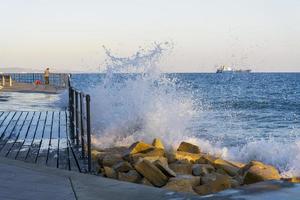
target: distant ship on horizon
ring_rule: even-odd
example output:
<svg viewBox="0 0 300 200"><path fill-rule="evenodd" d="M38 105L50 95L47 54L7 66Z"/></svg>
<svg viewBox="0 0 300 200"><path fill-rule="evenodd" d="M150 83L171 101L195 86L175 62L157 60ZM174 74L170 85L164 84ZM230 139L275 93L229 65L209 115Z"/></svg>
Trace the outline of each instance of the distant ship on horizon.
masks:
<svg viewBox="0 0 300 200"><path fill-rule="evenodd" d="M224 65L223 65L217 69L216 73L250 73L251 71L251 69L245 69L247 70L240 69L236 69L229 67L228 67Z"/></svg>

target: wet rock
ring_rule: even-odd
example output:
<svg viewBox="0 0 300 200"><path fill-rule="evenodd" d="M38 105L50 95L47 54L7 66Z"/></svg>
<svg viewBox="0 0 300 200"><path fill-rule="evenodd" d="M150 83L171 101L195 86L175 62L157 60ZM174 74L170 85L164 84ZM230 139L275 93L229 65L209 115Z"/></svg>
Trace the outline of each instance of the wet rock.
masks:
<svg viewBox="0 0 300 200"><path fill-rule="evenodd" d="M170 159L171 160L179 161L183 163L184 162L194 163L201 158L201 155L199 154L187 153L189 152L176 151L175 153L174 151L172 155L169 155L168 160Z"/></svg>
<svg viewBox="0 0 300 200"><path fill-rule="evenodd" d="M142 158L146 160L149 160L151 162L155 162L153 161L159 160L164 163L168 163L167 158L163 157L165 156L164 150L162 149L158 149L156 148L151 151L145 154L141 153L133 154L134 155L129 155L129 162L133 164L137 162L138 161Z"/></svg>
<svg viewBox="0 0 300 200"><path fill-rule="evenodd" d="M118 163L114 165L113 164L113 169L118 172L127 172L133 169L131 165L127 161L123 161Z"/></svg>
<svg viewBox="0 0 300 200"><path fill-rule="evenodd" d="M104 166L104 173L106 177L110 178L117 179L117 173L113 168Z"/></svg>
<svg viewBox="0 0 300 200"><path fill-rule="evenodd" d="M120 154L107 154L103 157L102 161L99 161L101 166L104 166L111 167L116 164L120 162L123 162L122 155Z"/></svg>
<svg viewBox="0 0 300 200"><path fill-rule="evenodd" d="M146 143L142 141L140 141L133 143L129 148L129 153L131 154L142 153L146 153L154 149L154 147L153 146Z"/></svg>
<svg viewBox="0 0 300 200"><path fill-rule="evenodd" d="M161 161L157 160L154 162L154 165L162 171L166 176L171 177L176 177L176 173L168 167L168 164L163 164Z"/></svg>
<svg viewBox="0 0 300 200"><path fill-rule="evenodd" d="M271 180L280 180L280 175L277 169L274 167L270 165L267 165L261 162L257 161L251 161L251 162L241 169L241 171L244 175L244 184L250 184L262 181Z"/></svg>
<svg viewBox="0 0 300 200"><path fill-rule="evenodd" d="M118 178L119 180L128 182L137 183L141 182L142 178L140 174L134 170L130 170L130 171L126 173L121 173L123 172L118 173Z"/></svg>
<svg viewBox="0 0 300 200"><path fill-rule="evenodd" d="M204 154L203 153L202 158L207 161L208 164L213 164L215 160L219 159L218 158L214 156L208 154Z"/></svg>
<svg viewBox="0 0 300 200"><path fill-rule="evenodd" d="M160 187L164 186L168 181L168 177L163 174L156 166L149 161L147 160L142 160L138 162L134 165L134 166L137 171L146 178L149 182L155 186Z"/></svg>
<svg viewBox="0 0 300 200"><path fill-rule="evenodd" d="M214 171L215 171L215 169L212 165L208 164L194 164L192 167L192 174L195 176L202 176L206 174L208 174Z"/></svg>
<svg viewBox="0 0 300 200"><path fill-rule="evenodd" d="M187 152L189 153L200 154L200 148L196 145L189 143L185 142L181 142L181 143L178 148L177 151Z"/></svg>
<svg viewBox="0 0 300 200"><path fill-rule="evenodd" d="M227 189L231 188L231 186L230 177L223 175L215 173L213 179L207 181L205 184L198 186L193 187L194 191L199 194L202 195L204 195L221 191ZM202 179L204 178L201 178L201 182L203 182Z"/></svg>
<svg viewBox="0 0 300 200"><path fill-rule="evenodd" d="M236 188L240 186L241 185L239 181L233 178L228 179L230 180L231 186L232 188Z"/></svg>
<svg viewBox="0 0 300 200"><path fill-rule="evenodd" d="M220 168L216 170L217 173L225 175L229 175L225 172L226 171Z"/></svg>
<svg viewBox="0 0 300 200"><path fill-rule="evenodd" d="M173 164L169 164L169 168L172 170L177 174L192 174L192 164L188 163L171 163Z"/></svg>
<svg viewBox="0 0 300 200"><path fill-rule="evenodd" d="M290 178L282 178L281 180L287 181L293 183L300 183L300 177L292 177Z"/></svg>
<svg viewBox="0 0 300 200"><path fill-rule="evenodd" d="M223 169L226 173L232 176L234 176L238 175L240 168L237 167L233 165L229 162L219 158L215 160L213 165L217 168Z"/></svg>
<svg viewBox="0 0 300 200"><path fill-rule="evenodd" d="M156 148L160 149L164 149L164 146L161 140L157 138L155 138L152 143L152 147L153 146Z"/></svg>
<svg viewBox="0 0 300 200"><path fill-rule="evenodd" d="M168 183L162 188L167 189L179 192L184 192L195 193L193 189L193 187L194 187L200 184L200 177L196 177L191 175L178 175L178 176L174 178L170 178Z"/></svg>

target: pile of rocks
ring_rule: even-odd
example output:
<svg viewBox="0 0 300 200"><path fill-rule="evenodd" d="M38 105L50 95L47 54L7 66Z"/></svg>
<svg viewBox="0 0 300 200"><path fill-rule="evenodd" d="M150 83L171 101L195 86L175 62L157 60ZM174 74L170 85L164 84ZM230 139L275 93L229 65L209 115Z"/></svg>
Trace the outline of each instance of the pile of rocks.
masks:
<svg viewBox="0 0 300 200"><path fill-rule="evenodd" d="M203 195L216 192L230 188L234 188L243 185L269 180L277 180L281 179L280 175L277 169L272 166L256 161L252 161L247 164L226 161L218 157L201 152L199 147L190 143L182 142L179 146L177 150L169 151L165 150L164 146L159 139L155 139L151 145L141 141L132 144L129 148L121 147L93 151L93 159L98 163L98 173L106 177L134 183L145 184L151 186L159 187L180 192L188 192Z"/></svg>

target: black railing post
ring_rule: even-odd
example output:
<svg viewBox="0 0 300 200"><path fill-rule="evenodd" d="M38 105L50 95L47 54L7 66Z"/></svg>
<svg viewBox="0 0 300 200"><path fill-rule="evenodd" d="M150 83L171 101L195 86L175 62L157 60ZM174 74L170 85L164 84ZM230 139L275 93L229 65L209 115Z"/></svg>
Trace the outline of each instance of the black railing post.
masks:
<svg viewBox="0 0 300 200"><path fill-rule="evenodd" d="M80 123L81 133L81 137L82 157L84 160L85 156L85 147L84 134L85 136L84 131L84 121L83 121L84 119L83 114L84 116L83 107L83 95L84 94L80 93Z"/></svg>
<svg viewBox="0 0 300 200"><path fill-rule="evenodd" d="M88 172L91 172L91 127L90 110L90 95L86 95L86 114L87 136L87 149L88 157L87 155L88 159Z"/></svg>
<svg viewBox="0 0 300 200"><path fill-rule="evenodd" d="M78 117L79 112L78 107L79 109L78 102L78 93L79 92L75 91L75 129L76 145L79 145L79 115Z"/></svg>

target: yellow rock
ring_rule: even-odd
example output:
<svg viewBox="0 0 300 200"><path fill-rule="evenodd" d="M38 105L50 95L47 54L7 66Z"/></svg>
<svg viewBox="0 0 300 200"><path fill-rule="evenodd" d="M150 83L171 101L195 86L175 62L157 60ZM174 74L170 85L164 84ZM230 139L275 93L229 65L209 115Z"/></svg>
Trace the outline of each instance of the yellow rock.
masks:
<svg viewBox="0 0 300 200"><path fill-rule="evenodd" d="M134 170L130 170L130 171L126 173L121 173L123 172L118 173L118 178L119 180L128 182L137 183L141 182L142 178L139 174L139 173Z"/></svg>
<svg viewBox="0 0 300 200"><path fill-rule="evenodd" d="M118 172L127 172L133 169L131 165L127 161L123 161L118 163L114 165L113 164L113 169Z"/></svg>
<svg viewBox="0 0 300 200"><path fill-rule="evenodd" d="M149 182L155 186L160 187L164 186L168 181L168 177L163 174L160 169L159 169L153 164L150 161L146 160L141 160L134 165L135 169L146 178Z"/></svg>
<svg viewBox="0 0 300 200"><path fill-rule="evenodd" d="M116 164L120 162L123 162L122 155L120 154L106 154L103 158L101 163L99 163L103 166L106 166L111 167Z"/></svg>
<svg viewBox="0 0 300 200"><path fill-rule="evenodd" d="M168 167L168 164L164 164L158 160L157 159L154 163L154 165L162 171L166 176L171 177L176 177L176 173Z"/></svg>
<svg viewBox="0 0 300 200"><path fill-rule="evenodd" d="M175 158L170 158L176 161L188 160L186 161L193 163L194 163L201 158L201 155L199 154L190 153L181 151L176 151L175 153L174 151L173 157Z"/></svg>
<svg viewBox="0 0 300 200"><path fill-rule="evenodd" d="M251 161L250 163L245 166L242 170L242 171L244 174L244 184L250 184L262 181L271 180L278 180L281 178L279 173L277 169L274 167L270 165L267 165L261 162L257 161Z"/></svg>
<svg viewBox="0 0 300 200"><path fill-rule="evenodd" d="M293 183L300 183L300 177L292 177L290 178L282 178L282 180L287 181Z"/></svg>
<svg viewBox="0 0 300 200"><path fill-rule="evenodd" d="M208 181L203 185L193 187L194 191L199 194L202 195L204 195L221 191L227 189L231 188L231 184L230 177L223 175L215 173L215 177L212 179ZM202 183L202 179L203 179L202 177L201 181Z"/></svg>
<svg viewBox="0 0 300 200"><path fill-rule="evenodd" d="M193 189L193 187L194 187L200 184L200 177L196 177L191 175L180 175L174 178L170 178L168 183L162 188L167 189L179 192L184 192L195 193Z"/></svg>
<svg viewBox="0 0 300 200"><path fill-rule="evenodd" d="M136 142L129 147L129 153L131 154L142 153L146 153L154 149L154 147L153 146L146 143L142 141L137 141L139 142Z"/></svg>
<svg viewBox="0 0 300 200"><path fill-rule="evenodd" d="M113 168L104 166L104 173L106 177L110 178L117 179L117 174L115 170Z"/></svg>
<svg viewBox="0 0 300 200"><path fill-rule="evenodd" d="M233 165L229 162L220 158L215 160L213 165L217 168L223 169L226 173L232 176L234 176L238 175L240 168L237 167Z"/></svg>
<svg viewBox="0 0 300 200"><path fill-rule="evenodd" d="M178 148L177 151L181 151L191 153L199 154L200 152L200 148L196 145L189 143L185 142L181 142L181 143Z"/></svg>
<svg viewBox="0 0 300 200"><path fill-rule="evenodd" d="M212 165L208 164L194 164L192 167L192 174L195 176L202 176L206 174L208 174L214 171L215 171L215 169Z"/></svg>
<svg viewBox="0 0 300 200"><path fill-rule="evenodd" d="M152 143L153 146L160 149L164 149L164 146L161 140L157 138L155 138Z"/></svg>
<svg viewBox="0 0 300 200"><path fill-rule="evenodd" d="M192 173L192 166L194 166L190 163L171 163L170 165L169 163L169 168L175 172L177 174L186 174L191 175Z"/></svg>

